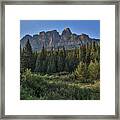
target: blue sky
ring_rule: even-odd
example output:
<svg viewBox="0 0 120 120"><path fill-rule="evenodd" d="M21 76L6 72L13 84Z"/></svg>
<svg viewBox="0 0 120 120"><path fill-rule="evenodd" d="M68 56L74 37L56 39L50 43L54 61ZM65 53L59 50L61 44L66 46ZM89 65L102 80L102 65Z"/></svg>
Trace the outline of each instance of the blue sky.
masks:
<svg viewBox="0 0 120 120"><path fill-rule="evenodd" d="M70 28L73 34L74 33L75 33L79 35L83 33L87 34L92 38L100 38L100 21L98 20L21 20L20 23L20 38L21 38L27 34L32 35L37 34L42 31L45 31L56 30L61 34L65 27L66 28Z"/></svg>

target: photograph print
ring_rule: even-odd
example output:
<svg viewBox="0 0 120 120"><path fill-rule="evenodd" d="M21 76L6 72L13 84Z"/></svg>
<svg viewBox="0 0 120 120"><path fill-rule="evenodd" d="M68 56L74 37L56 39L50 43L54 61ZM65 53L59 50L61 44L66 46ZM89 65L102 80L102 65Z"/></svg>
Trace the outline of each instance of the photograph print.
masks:
<svg viewBox="0 0 120 120"><path fill-rule="evenodd" d="M23 100L100 100L100 20L20 20L20 99Z"/></svg>

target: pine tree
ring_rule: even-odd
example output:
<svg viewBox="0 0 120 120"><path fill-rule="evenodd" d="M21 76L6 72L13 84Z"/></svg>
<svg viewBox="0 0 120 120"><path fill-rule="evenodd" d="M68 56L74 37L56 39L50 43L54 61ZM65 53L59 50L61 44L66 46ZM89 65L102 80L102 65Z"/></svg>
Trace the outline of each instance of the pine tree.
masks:
<svg viewBox="0 0 120 120"><path fill-rule="evenodd" d="M20 46L20 72L22 73L25 69L25 64L24 55L23 57L24 53L23 50L25 50L21 48L21 44Z"/></svg>
<svg viewBox="0 0 120 120"><path fill-rule="evenodd" d="M54 60L50 59L52 60L48 62L47 71L48 75L50 73L55 73L56 72L55 63L54 65Z"/></svg>
<svg viewBox="0 0 120 120"><path fill-rule="evenodd" d="M54 61L55 67L55 71L58 72L58 51L55 51L54 56Z"/></svg>
<svg viewBox="0 0 120 120"><path fill-rule="evenodd" d="M86 64L82 62L80 62L76 69L74 73L77 79L83 81L87 80L86 79L86 72L87 74L86 69Z"/></svg>
<svg viewBox="0 0 120 120"><path fill-rule="evenodd" d="M97 61L96 59L94 63L91 59L90 65L89 63L88 69L89 79L93 81L96 80L100 79L100 66L98 62Z"/></svg>
<svg viewBox="0 0 120 120"><path fill-rule="evenodd" d="M76 47L73 51L71 58L71 64L70 62L71 66L71 70L74 71L74 70L77 66L79 64L78 51Z"/></svg>
<svg viewBox="0 0 120 120"><path fill-rule="evenodd" d="M51 50L48 60L49 58L47 66L47 73L55 73L57 68L56 69L56 65L55 61L56 63L55 59L56 61L55 56L55 51L52 50L54 49Z"/></svg>
<svg viewBox="0 0 120 120"><path fill-rule="evenodd" d="M46 61L47 56L47 52L44 47L44 45L41 51L38 55L36 62L35 72L40 72L45 73L47 70L47 59Z"/></svg>
<svg viewBox="0 0 120 120"><path fill-rule="evenodd" d="M21 58L20 56L21 60L21 66L20 64L21 68L21 71L25 71L25 69L28 69L26 68L31 69L32 72L34 69L34 63L35 65L34 61L35 63L34 59L31 45L30 46L29 38L28 41L26 43L24 49L23 47L23 51L22 49L20 55L21 53Z"/></svg>
<svg viewBox="0 0 120 120"><path fill-rule="evenodd" d="M101 45L97 44L96 56L96 60L97 60L99 64L100 61L100 46Z"/></svg>
<svg viewBox="0 0 120 120"><path fill-rule="evenodd" d="M64 47L62 48L64 49L59 50L58 55L58 72L63 72L65 69L65 61L66 53Z"/></svg>
<svg viewBox="0 0 120 120"><path fill-rule="evenodd" d="M74 63L75 65L74 60L74 55L73 51L69 51L68 55L66 56L65 63L65 70L68 72L72 72L74 69Z"/></svg>
<svg viewBox="0 0 120 120"><path fill-rule="evenodd" d="M78 59L80 63L81 57L81 47L79 45L78 52Z"/></svg>
<svg viewBox="0 0 120 120"><path fill-rule="evenodd" d="M68 55L70 55L68 51L67 50L67 54L65 60L65 68L63 69L67 72L70 72L69 65L70 60L70 56Z"/></svg>
<svg viewBox="0 0 120 120"><path fill-rule="evenodd" d="M86 60L86 46L84 45L82 45L80 49L81 49L81 54L80 61L84 62L85 64Z"/></svg>
<svg viewBox="0 0 120 120"><path fill-rule="evenodd" d="M85 62L87 66L89 65L91 60L90 55L91 51L89 42L88 44L87 42L86 49L86 55Z"/></svg>
<svg viewBox="0 0 120 120"><path fill-rule="evenodd" d="M95 60L99 59L100 56L99 56L100 55L98 49L99 49L97 43L94 41L91 43L91 53L90 53L90 58L93 62L95 62ZM97 53L98 50L98 53ZM98 54L99 54L99 55ZM98 57L98 58L97 57Z"/></svg>

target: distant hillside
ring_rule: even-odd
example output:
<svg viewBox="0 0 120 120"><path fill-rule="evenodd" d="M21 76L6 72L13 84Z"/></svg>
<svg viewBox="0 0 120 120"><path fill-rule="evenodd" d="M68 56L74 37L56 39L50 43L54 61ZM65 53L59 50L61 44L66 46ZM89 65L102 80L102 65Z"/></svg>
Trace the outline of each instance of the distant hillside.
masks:
<svg viewBox="0 0 120 120"><path fill-rule="evenodd" d="M96 42L99 44L100 39L90 38L88 35L84 34L78 35L74 33L71 32L70 28L65 28L62 32L61 36L58 31L54 30L45 32L43 31L38 34L32 36L30 35L25 35L20 41L20 42L22 49L25 45L25 44L29 38L29 42L30 41L33 51L37 51L41 50L43 46L47 49L51 49L52 47L55 48L63 46L67 49L70 49L84 44L95 41Z"/></svg>

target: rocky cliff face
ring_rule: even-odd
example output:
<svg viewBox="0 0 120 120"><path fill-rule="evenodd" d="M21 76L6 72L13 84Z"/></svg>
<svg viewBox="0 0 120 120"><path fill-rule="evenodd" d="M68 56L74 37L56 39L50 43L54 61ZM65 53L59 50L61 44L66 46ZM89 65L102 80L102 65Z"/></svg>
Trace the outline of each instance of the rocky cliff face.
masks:
<svg viewBox="0 0 120 120"><path fill-rule="evenodd" d="M37 51L41 50L43 46L47 49L50 49L52 47L56 48L58 47L65 46L66 50L67 48L69 49L73 47L74 47L85 44L89 42L90 42L94 41L99 43L99 39L95 39L89 38L89 36L85 34L77 35L78 34L73 34L70 29L71 28L65 28L62 33L61 35L55 30L45 32L43 31L38 34L32 36L28 35L25 35L20 41L21 47L25 47L24 46L28 39L29 39L30 42L32 47L33 51Z"/></svg>
<svg viewBox="0 0 120 120"><path fill-rule="evenodd" d="M70 40L72 33L70 29L69 28L65 28L62 33L61 37L61 41L65 42L66 41Z"/></svg>

